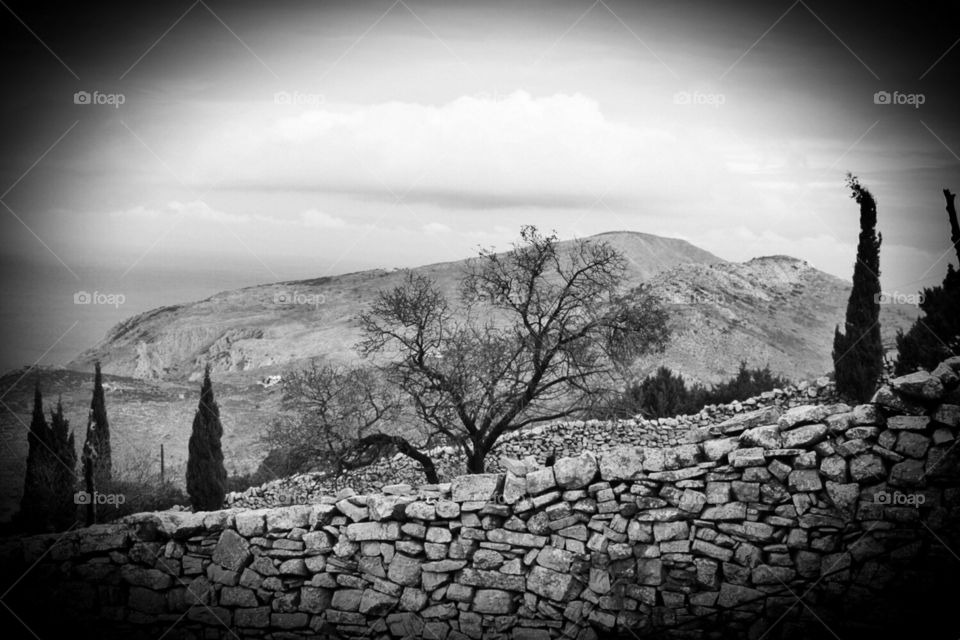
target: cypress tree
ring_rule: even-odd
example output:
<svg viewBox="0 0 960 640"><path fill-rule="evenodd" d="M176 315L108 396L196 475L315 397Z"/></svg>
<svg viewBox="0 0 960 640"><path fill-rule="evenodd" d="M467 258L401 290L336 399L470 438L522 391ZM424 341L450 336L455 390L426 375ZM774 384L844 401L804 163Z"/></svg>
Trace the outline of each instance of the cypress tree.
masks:
<svg viewBox="0 0 960 640"><path fill-rule="evenodd" d="M58 401L56 409L51 412L52 428L45 418L42 405L42 395L38 383L35 388L33 413L28 438L28 452L23 494L17 523L27 532L42 532L67 528L74 523L75 507L74 501L76 456L73 436L69 430L69 424L63 414L62 403Z"/></svg>
<svg viewBox="0 0 960 640"><path fill-rule="evenodd" d="M899 329L897 337L898 359L896 365L896 375L903 375L919 369L933 370L941 361L960 352L960 276L960 272L955 269L952 263L948 263L947 273L941 285L923 289L920 308L924 313L923 317L917 319L906 333ZM960 261L960 225L955 207L955 194L944 188L944 193L953 246Z"/></svg>
<svg viewBox="0 0 960 640"><path fill-rule="evenodd" d="M851 191L851 196L860 206L860 230L852 289L848 302L843 333L838 326L835 330L833 356L836 386L838 392L858 402L867 402L875 391L883 369L883 349L880 332L879 315L880 306L879 251L882 238L876 232L877 210L875 199L869 191L861 185L856 177L849 174L847 184Z"/></svg>
<svg viewBox="0 0 960 640"><path fill-rule="evenodd" d="M28 451L23 493L18 518L23 529L30 532L43 531L45 516L44 511L46 467L48 467L49 429L42 407L42 395L38 381L35 387L33 413L28 435Z"/></svg>
<svg viewBox="0 0 960 640"><path fill-rule="evenodd" d="M112 463L110 433L105 404L105 396L102 384L101 362L97 361L95 365L95 374L94 389L91 404L91 416L95 424L93 445L96 451L94 474L98 486L103 487L112 480Z"/></svg>
<svg viewBox="0 0 960 640"><path fill-rule="evenodd" d="M93 433L95 426L91 411L88 416L88 422L85 440L82 451L83 478L84 490L91 499L85 504L85 522L88 527L97 522L97 515L96 504L93 499L97 489L95 477L96 456L97 456L94 440Z"/></svg>
<svg viewBox="0 0 960 640"><path fill-rule="evenodd" d="M55 411L51 411L51 452L53 457L52 480L50 487L52 507L50 517L56 530L63 530L73 525L76 520L76 503L74 497L76 489L76 464L77 460L74 435L69 428L69 421L64 417L62 403L59 399Z"/></svg>
<svg viewBox="0 0 960 640"><path fill-rule="evenodd" d="M215 401L211 382L209 364L205 369L199 404L193 423L190 440L186 476L187 491L195 511L210 511L222 508L225 496L226 476L221 441L223 431L219 414L219 409Z"/></svg>

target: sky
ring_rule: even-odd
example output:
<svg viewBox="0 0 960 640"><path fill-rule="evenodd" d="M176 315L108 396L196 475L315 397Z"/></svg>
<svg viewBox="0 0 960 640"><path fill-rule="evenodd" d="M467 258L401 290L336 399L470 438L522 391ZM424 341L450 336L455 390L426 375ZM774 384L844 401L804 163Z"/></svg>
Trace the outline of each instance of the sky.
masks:
<svg viewBox="0 0 960 640"><path fill-rule="evenodd" d="M939 282L952 256L942 189L960 190L960 136L953 85L960 65L960 7L942 1L883 7L876 3L783 2L457 1L271 2L44 3L1 0L0 21L4 99L0 104L0 264L5 265L0 291L16 304L0 314L0 329L28 362L55 353L67 327L88 344L125 315L234 286L459 259L475 254L478 246L506 248L527 222L571 239L619 229L683 238L729 261L785 253L849 280L856 250L859 212L843 182L850 171L876 195L882 235L881 276L884 291L908 293ZM82 291L124 295L127 306L103 304L94 312L63 306Z"/></svg>

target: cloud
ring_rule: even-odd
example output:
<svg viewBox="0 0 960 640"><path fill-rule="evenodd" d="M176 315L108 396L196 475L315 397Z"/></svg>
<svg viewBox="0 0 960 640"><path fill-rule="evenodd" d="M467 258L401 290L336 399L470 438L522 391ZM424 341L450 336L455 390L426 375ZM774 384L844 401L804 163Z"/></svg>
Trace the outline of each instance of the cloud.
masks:
<svg viewBox="0 0 960 640"><path fill-rule="evenodd" d="M444 234L452 232L452 229L447 225L440 223L436 222L433 222L423 225L422 230L423 228L424 233L431 234Z"/></svg>
<svg viewBox="0 0 960 640"><path fill-rule="evenodd" d="M347 222L341 218L315 209L310 209L300 214L300 219L305 226L327 229L344 229L349 226Z"/></svg>
<svg viewBox="0 0 960 640"><path fill-rule="evenodd" d="M203 221L223 223L278 222L276 219L261 215L253 215L229 213L213 208L204 201L196 200L190 202L172 201L158 207L139 205L123 210L112 212L111 217L138 220L160 220L180 217L189 219L193 221Z"/></svg>
<svg viewBox="0 0 960 640"><path fill-rule="evenodd" d="M616 122L606 117L597 101L579 93L535 97L521 90L504 97L464 96L440 105L393 102L351 107L309 109L295 115L262 112L222 124L200 141L190 173L212 183L230 167L228 184L237 188L311 190L361 194L366 198L443 201L459 200L465 208L573 203L578 207L602 197L636 204L650 197L686 198L691 185L711 185L712 189L723 189L725 170L720 149L733 141L716 132L674 130Z"/></svg>

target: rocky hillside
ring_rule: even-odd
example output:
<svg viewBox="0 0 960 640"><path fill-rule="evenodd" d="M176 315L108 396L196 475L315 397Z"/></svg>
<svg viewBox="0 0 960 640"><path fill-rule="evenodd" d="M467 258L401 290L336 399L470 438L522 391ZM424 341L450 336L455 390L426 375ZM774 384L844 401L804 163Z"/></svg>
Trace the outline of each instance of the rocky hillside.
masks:
<svg viewBox="0 0 960 640"><path fill-rule="evenodd" d="M68 368L89 369L98 358L108 373L148 379L187 379L197 376L204 363L210 362L215 373L238 374L234 377L249 382L281 371L320 353L344 360L357 358L352 347L360 335L355 317L373 301L378 291L398 286L404 275L401 270L373 270L303 281L277 283L224 292L198 302L161 308L133 317L113 328L102 342L80 355ZM594 237L614 245L628 257L626 283L640 283L679 265L722 263L721 259L684 241L637 233L609 233ZM453 299L466 261L431 264L414 270L433 279ZM569 248L572 243L563 241L560 248Z"/></svg>
<svg viewBox="0 0 960 640"><path fill-rule="evenodd" d="M850 290L850 283L816 269L804 261L786 256L758 257L744 263L686 264L655 275L651 284L673 311L675 333L673 341L661 360L645 363L641 370L648 373L662 363L692 379L710 384L732 375L739 360L743 359L753 366L769 365L773 371L794 380L813 378L832 370L832 348L835 326L843 321ZM885 346L894 348L896 329L909 327L918 312L908 305L884 305L881 309L881 328Z"/></svg>
<svg viewBox="0 0 960 640"><path fill-rule="evenodd" d="M665 364L696 380L712 384L733 374L742 357L758 367L769 364L774 371L795 380L819 376L832 368L830 356L834 326L842 320L850 285L797 259L782 256L758 258L745 263L729 263L682 240L629 232L616 232L593 236L621 250L629 261L624 286L647 282L674 312L676 337L664 357L638 364L641 374ZM133 317L113 328L103 341L78 357L68 368L90 370L94 360L101 360L107 373L151 380L194 380L208 361L222 380L245 385L295 366L318 354L349 361L357 357L352 348L360 336L356 316L373 301L378 291L397 286L404 274L399 271L374 270L310 280L272 284L224 292L198 302L161 308ZM415 270L435 280L453 298L464 265L463 261L426 265ZM885 306L882 320L885 338L891 345L897 328L907 326L915 315L913 308Z"/></svg>

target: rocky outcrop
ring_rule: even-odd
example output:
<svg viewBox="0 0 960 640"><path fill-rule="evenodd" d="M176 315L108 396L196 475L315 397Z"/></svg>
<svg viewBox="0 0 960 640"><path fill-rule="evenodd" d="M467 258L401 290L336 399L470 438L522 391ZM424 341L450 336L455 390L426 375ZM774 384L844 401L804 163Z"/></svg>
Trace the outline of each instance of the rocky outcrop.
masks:
<svg viewBox="0 0 960 640"><path fill-rule="evenodd" d="M957 548L960 513L960 396L957 386L960 358L949 361L937 380L892 381L868 404L854 407L838 404L755 409L741 418L690 431L686 442L667 447L619 446L597 454L584 451L543 469L532 458L503 460L504 473L464 476L442 485L394 485L364 496L348 489L308 504L269 509L137 514L118 524L8 541L2 551L10 588L3 602L41 637L87 625L102 637L241 638L352 637L474 639L598 638L626 632L638 637L818 637L827 629L838 637L883 637L900 626L951 621L952 610L941 602L956 593L956 566L949 547Z"/></svg>

